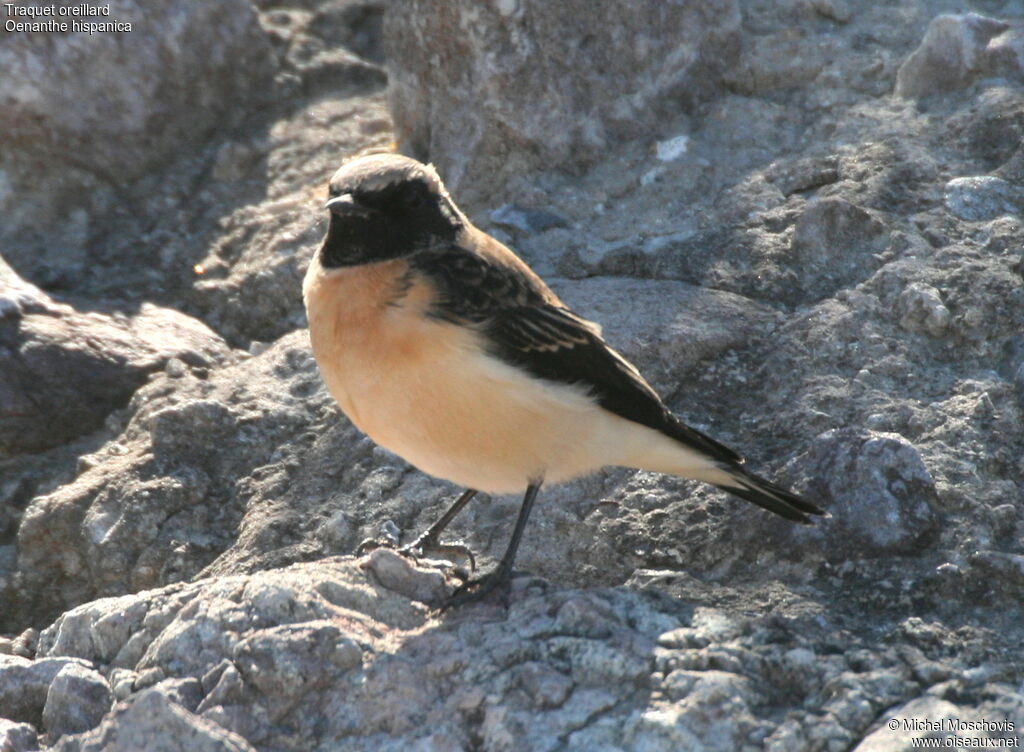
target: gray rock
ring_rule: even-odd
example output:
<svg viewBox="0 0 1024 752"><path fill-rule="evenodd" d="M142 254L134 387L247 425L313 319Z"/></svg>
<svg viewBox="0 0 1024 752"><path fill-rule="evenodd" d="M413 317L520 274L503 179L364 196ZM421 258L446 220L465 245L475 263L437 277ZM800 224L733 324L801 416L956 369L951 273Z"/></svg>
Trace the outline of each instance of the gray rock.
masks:
<svg viewBox="0 0 1024 752"><path fill-rule="evenodd" d="M457 3L427 3L410 0L390 5L384 29L389 81L389 100L399 143L413 154L431 159L445 177L448 187L470 204L477 193L496 191L508 179L531 169L561 167L577 170L598 160L612 143L645 135L636 125L663 111L669 102L699 102L714 92L724 70L736 61L740 12L734 0L706 3L636 1L616 9L614 24L585 2L551 3L517 0L474 7L471 12Z"/></svg>
<svg viewBox="0 0 1024 752"><path fill-rule="evenodd" d="M919 47L903 62L897 74L895 93L900 97L917 99L964 88L979 76L986 74L988 66L986 49L990 41L1008 29L1006 22L972 13L960 15L944 14L931 21Z"/></svg>
<svg viewBox="0 0 1024 752"><path fill-rule="evenodd" d="M32 752L39 749L38 744L37 732L30 724L14 722L0 717L0 750L7 752Z"/></svg>
<svg viewBox="0 0 1024 752"><path fill-rule="evenodd" d="M87 731L95 727L110 709L113 698L108 682L97 672L76 664L68 664L55 676L48 689L42 715L43 726L52 739L66 735Z"/></svg>
<svg viewBox="0 0 1024 752"><path fill-rule="evenodd" d="M939 293L934 287L921 283L912 283L900 294L897 311L901 327L910 331L923 331L934 337L939 337L946 333L950 325L951 317L949 309L945 306Z"/></svg>
<svg viewBox="0 0 1024 752"><path fill-rule="evenodd" d="M27 313L45 311L53 304L50 298L37 287L21 278L0 255L0 320L5 320L9 318L18 318Z"/></svg>
<svg viewBox="0 0 1024 752"><path fill-rule="evenodd" d="M813 4L815 11L825 17L841 23L848 23L854 15L846 0L814 0Z"/></svg>
<svg viewBox="0 0 1024 752"><path fill-rule="evenodd" d="M992 176L954 178L945 185L945 205L948 210L959 218L971 221L980 221L992 219L1005 214L1018 214L1024 210L1024 190L1000 178Z"/></svg>
<svg viewBox="0 0 1024 752"><path fill-rule="evenodd" d="M926 739L937 739L946 745L952 744L973 747L1004 745L1021 739L1021 732L1004 713L982 714L973 708L961 706L935 696L924 696L913 700L885 714L876 724L877 728L870 733L854 748L854 752L881 752L917 748Z"/></svg>
<svg viewBox="0 0 1024 752"><path fill-rule="evenodd" d="M135 221L119 192L120 187L201 144L217 129L236 122L267 101L274 69L269 45L251 5L237 0L205 8L179 0L163 0L153 3L122 0L111 4L109 18L66 16L56 21L118 22L132 26L116 32L6 33L0 52L0 67L9 72L0 85L0 100L5 101L0 126L7 136L0 151L0 169L6 190L0 191L0 209L5 217L2 236L8 249L16 237L19 258L28 268L39 265L32 254L40 254L56 267L69 264L86 267L85 246L98 221L111 213Z"/></svg>
<svg viewBox="0 0 1024 752"><path fill-rule="evenodd" d="M42 716L49 687L59 673L70 665L76 665L87 670L87 664L80 659L63 657L47 657L34 661L16 656L0 655L0 717L15 721L28 723L38 728L42 727Z"/></svg>
<svg viewBox="0 0 1024 752"><path fill-rule="evenodd" d="M232 538L214 520L239 519L242 510L232 504L238 491L234 480L265 463L278 448L281 438L308 429L326 404L302 333L290 344L215 372L213 378L191 372L185 377L159 376L135 395L122 445L110 445L82 463L84 470L75 481L36 499L27 507L18 534L18 587L24 595L20 609L39 614L63 610L68 603L178 581L195 575L221 552ZM232 383L223 393L218 387L234 381L235 368L245 373L243 388ZM295 379L290 390L280 391L281 377Z"/></svg>
<svg viewBox="0 0 1024 752"><path fill-rule="evenodd" d="M341 3L312 4L309 9L270 7L260 16L262 24L279 50L285 79L299 78L301 93L314 95L333 94L345 86L386 83L386 76L381 66L382 59L380 26L385 5L381 0L357 0Z"/></svg>
<svg viewBox="0 0 1024 752"><path fill-rule="evenodd" d="M287 470L264 476L261 469L288 438L305 433L310 441L337 421L335 408L319 381L302 332L254 357L200 379L191 374L159 377L137 394L130 407L123 442L128 449L99 453L76 481L30 503L19 531L19 607L50 615L78 600L164 584L190 577L209 564L219 573L245 571L265 555L308 556L313 552L350 552L362 538L374 535L373 526L395 508L411 536L429 524L443 489L438 483L385 461L384 472L362 459L371 448L346 422L319 438L316 449L290 456ZM683 377L769 328L775 319L769 310L742 297L668 281L651 284L611 278L556 282L556 288L579 313L604 323L607 338L641 366L655 385L668 397ZM241 518L241 486L218 480L242 477L257 471L246 494L257 488L265 502L253 504L239 540L232 545L234 529L210 523L230 511ZM413 598L436 601L436 582L395 583ZM360 524L342 526L343 536L325 534L322 519L341 512ZM331 479L341 456L356 462L342 485ZM546 562L553 550L547 541L526 545ZM499 535L506 520L500 515L487 517L487 529ZM572 495L571 509L588 501L570 488L549 493ZM556 555L554 571L571 573L576 565ZM402 490L383 508L378 502L398 489Z"/></svg>
<svg viewBox="0 0 1024 752"><path fill-rule="evenodd" d="M91 732L73 737L65 737L53 748L62 752L136 752L143 749L157 752L254 752L254 748L239 736L206 719L197 717L156 690L148 690L117 706L114 712L97 728Z"/></svg>
<svg viewBox="0 0 1024 752"><path fill-rule="evenodd" d="M128 669L114 667L110 670L109 677L109 683L115 699L119 701L126 699L134 690L135 683L138 678L138 674Z"/></svg>
<svg viewBox="0 0 1024 752"><path fill-rule="evenodd" d="M1019 82L1024 80L1024 23L1017 22L1014 26L991 38L987 43L985 53L987 69L991 74Z"/></svg>
<svg viewBox="0 0 1024 752"><path fill-rule="evenodd" d="M0 310L5 311L0 321L0 453L11 454L41 451L99 427L109 412L124 405L134 390L172 358L179 358L193 366L207 368L225 360L228 349L221 339L202 323L176 311L145 304L134 317L79 312L64 304L57 303L23 281L0 259Z"/></svg>
<svg viewBox="0 0 1024 752"><path fill-rule="evenodd" d="M246 343L250 340L271 341L304 324L305 315L301 305L301 280L312 251L322 235L324 220L321 195L311 201L304 191L301 196L281 199L239 211L228 221L228 231L201 263L204 273L194 284L194 297L198 305L209 314L218 327L236 344Z"/></svg>
<svg viewBox="0 0 1024 752"><path fill-rule="evenodd" d="M975 552L967 559L973 574L990 585L997 582L1001 591L1008 593L1024 593L1024 555L989 550Z"/></svg>
<svg viewBox="0 0 1024 752"><path fill-rule="evenodd" d="M737 748L749 740L784 735L794 719L785 721L755 700L763 692L790 692L806 698L806 733L817 713L835 718L833 733L849 740L864 731L882 709L917 696L909 669L888 651L866 649L856 669L826 647L842 633L822 615L807 636L809 622L762 615L743 615L716 608L680 608L678 602L623 588L544 592L526 578L514 581L511 605L484 604L441 616L380 585L356 559L341 558L245 576L206 581L128 596L148 612L126 638L129 642L143 635L151 644L131 669L175 674L206 690L193 715L165 681L131 695L92 732L60 740L61 750L129 749L128 737L140 748L174 749L185 740L209 749L229 748L241 737L262 748L396 749L403 743L467 748L479 734L502 748L644 748L656 750ZM88 634L125 604L110 598L71 612L43 634L44 655L59 645L84 647L83 656L96 656L84 640L68 637L69 631ZM229 599L244 594L245 608Z"/></svg>
<svg viewBox="0 0 1024 752"><path fill-rule="evenodd" d="M795 531L794 535L824 536L828 541L827 556L835 560L884 553L906 553L918 550L928 543L936 533L939 520L938 499L934 481L916 448L898 434L874 433L853 429L835 429L816 438L805 456L795 460L789 471L790 476L805 479L798 485L807 497L820 500L833 519L813 529Z"/></svg>
<svg viewBox="0 0 1024 752"><path fill-rule="evenodd" d="M26 658L31 658L35 657L37 649L39 636L39 630L31 627L25 629L11 641L11 647L10 654Z"/></svg>
<svg viewBox="0 0 1024 752"><path fill-rule="evenodd" d="M744 94L756 94L784 88L806 85L820 74L828 59L830 50L826 39L809 37L790 28L759 36L756 44L746 44L739 62L725 77L729 85Z"/></svg>
<svg viewBox="0 0 1024 752"><path fill-rule="evenodd" d="M667 398L686 375L702 368L714 368L716 358L752 339L773 326L776 318L770 309L741 296L672 281L640 281L609 277L593 277L575 282L551 280L553 287L571 308L583 316L602 324L604 337L637 365L654 386Z"/></svg>
<svg viewBox="0 0 1024 752"><path fill-rule="evenodd" d="M867 277L877 264L873 256L886 248L890 235L885 224L863 208L839 198L824 198L809 203L797 220L794 228L790 250L793 266L800 269L801 285L806 298L813 300L832 293L839 288L851 285Z"/></svg>
<svg viewBox="0 0 1024 752"><path fill-rule="evenodd" d="M836 182L839 178L838 165L838 159L834 156L810 158L801 159L794 162L784 161L773 163L766 171L766 178L778 187L785 196L805 191Z"/></svg>
<svg viewBox="0 0 1024 752"><path fill-rule="evenodd" d="M509 204L505 204L490 212L489 217L493 223L499 226L510 228L522 233L535 234L559 227L567 227L568 223L566 219L550 211L543 209L532 209Z"/></svg>
<svg viewBox="0 0 1024 752"><path fill-rule="evenodd" d="M266 143L257 146L274 154L271 184L249 205L232 204L217 221L215 239L200 250L198 267L202 272L190 280L190 301L203 312L205 320L234 345L248 348L250 341L269 342L306 324L301 298L301 280L311 254L322 235L326 214L322 207L327 195L322 187L311 193L311 186L320 186L324 174L333 173L342 157L362 150L387 150L393 138L383 92L376 92L363 75L338 76L336 70L325 78L331 93L319 96L315 105L278 120ZM371 10L375 3L347 3L327 6L306 21L309 33L322 33L328 26L347 33L327 17L358 11L361 5L379 19L381 9ZM320 50L324 42L313 39L296 43Z"/></svg>
<svg viewBox="0 0 1024 752"><path fill-rule="evenodd" d="M358 669L362 663L362 650L356 642L341 633L337 626L327 621L274 627L254 633L236 646L233 664L238 673L225 672L200 712L229 700L244 701L246 693L262 698L271 722L277 722L290 713L297 702L310 692L327 689L352 669ZM249 690L233 698L223 687L229 681ZM329 666L333 671L324 671Z"/></svg>
<svg viewBox="0 0 1024 752"><path fill-rule="evenodd" d="M994 86L982 90L974 98L970 107L956 112L949 120L949 129L954 138L965 147L969 155L981 162L981 169L972 171L979 173L989 172L1012 183L1021 183L1013 157L1020 150L1024 131L1024 103L1012 86Z"/></svg>
<svg viewBox="0 0 1024 752"><path fill-rule="evenodd" d="M409 560L390 549L380 548L374 550L367 556L363 566L367 571L372 573L384 587L402 594L414 600L436 606L442 605L445 595L443 587L445 579L435 572L424 572L413 567Z"/></svg>

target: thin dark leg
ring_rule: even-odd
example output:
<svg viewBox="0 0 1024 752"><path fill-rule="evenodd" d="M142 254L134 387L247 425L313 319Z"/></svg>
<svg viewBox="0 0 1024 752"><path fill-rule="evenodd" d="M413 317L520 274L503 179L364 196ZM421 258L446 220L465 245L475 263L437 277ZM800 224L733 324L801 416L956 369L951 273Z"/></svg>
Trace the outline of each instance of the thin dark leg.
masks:
<svg viewBox="0 0 1024 752"><path fill-rule="evenodd" d="M426 531L409 544L398 549L399 553L415 557L423 554L426 550L430 550L465 556L469 560L472 572L476 567L475 558L469 548L461 544L441 544L437 541L440 535L457 515L478 492L474 489L467 489L455 501ZM360 555L386 544L374 539L363 540L356 550L356 555Z"/></svg>
<svg viewBox="0 0 1024 752"><path fill-rule="evenodd" d="M515 558L530 514L542 482L530 483L526 491L509 544L497 567L486 575L466 583L457 589L447 604L446 609L481 599L497 587L506 583L510 578Z"/></svg>
<svg viewBox="0 0 1024 752"><path fill-rule="evenodd" d="M525 493L513 533L508 546L498 566L499 569L504 569L510 574L522 536L541 484L537 482L529 485Z"/></svg>
<svg viewBox="0 0 1024 752"><path fill-rule="evenodd" d="M455 501L443 514L443 515L413 542L409 544L409 548L421 548L436 544L440 535L457 515L478 492L473 489L466 489Z"/></svg>

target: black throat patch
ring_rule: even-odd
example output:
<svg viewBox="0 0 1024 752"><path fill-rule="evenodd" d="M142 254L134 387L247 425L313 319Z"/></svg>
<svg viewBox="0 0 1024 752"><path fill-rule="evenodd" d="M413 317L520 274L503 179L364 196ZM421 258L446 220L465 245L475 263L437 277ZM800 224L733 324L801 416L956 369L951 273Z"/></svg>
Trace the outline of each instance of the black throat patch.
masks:
<svg viewBox="0 0 1024 752"><path fill-rule="evenodd" d="M354 206L343 211L331 213L329 226L320 251L322 265L326 268L360 265L410 256L424 249L453 242L461 226L458 214L447 198L432 191L422 178L398 181L376 191L366 191L357 186L348 191L339 191L337 195L348 193L352 198Z"/></svg>

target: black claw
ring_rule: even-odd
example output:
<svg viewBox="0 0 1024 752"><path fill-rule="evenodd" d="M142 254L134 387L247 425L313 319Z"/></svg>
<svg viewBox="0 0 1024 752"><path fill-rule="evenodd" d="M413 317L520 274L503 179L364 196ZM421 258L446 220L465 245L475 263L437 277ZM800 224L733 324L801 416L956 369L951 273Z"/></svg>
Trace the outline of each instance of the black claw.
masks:
<svg viewBox="0 0 1024 752"><path fill-rule="evenodd" d="M438 543L424 550L431 551L451 556L461 556L469 560L470 566L470 573L476 572L476 564L475 557L471 550L465 545L457 542L446 544Z"/></svg>
<svg viewBox="0 0 1024 752"><path fill-rule="evenodd" d="M416 561L426 557L428 553L437 553L450 556L460 556L466 558L470 564L470 572L476 572L476 561L473 552L465 545L460 542L442 543L422 537L402 547L396 547L392 541L369 538L362 541L355 550L355 556L362 556L378 548L391 548L401 555Z"/></svg>
<svg viewBox="0 0 1024 752"><path fill-rule="evenodd" d="M476 570L475 556L467 546L460 542L442 543L427 535L423 535L405 546L397 549L400 554L416 559L425 556L430 552L434 552L446 555L462 556L469 560L472 572Z"/></svg>
<svg viewBox="0 0 1024 752"><path fill-rule="evenodd" d="M500 565L496 569L475 579L465 583L456 589L441 609L442 613L454 607L465 605L483 600L492 592L498 589L507 588L511 580L511 570Z"/></svg>
<svg viewBox="0 0 1024 752"><path fill-rule="evenodd" d="M372 538L367 538L360 543L355 550L355 556L361 556L380 547L390 547L387 542Z"/></svg>

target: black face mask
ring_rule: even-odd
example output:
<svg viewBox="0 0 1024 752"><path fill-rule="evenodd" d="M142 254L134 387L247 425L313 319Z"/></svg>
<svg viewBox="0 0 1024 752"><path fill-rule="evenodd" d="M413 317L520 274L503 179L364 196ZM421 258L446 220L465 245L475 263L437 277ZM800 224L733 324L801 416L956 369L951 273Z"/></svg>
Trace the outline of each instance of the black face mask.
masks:
<svg viewBox="0 0 1024 752"><path fill-rule="evenodd" d="M326 204L331 212L330 223L321 248L321 264L326 268L360 265L410 256L423 249L453 243L462 223L447 198L432 192L424 180L416 179L394 184L373 192L338 193Z"/></svg>

